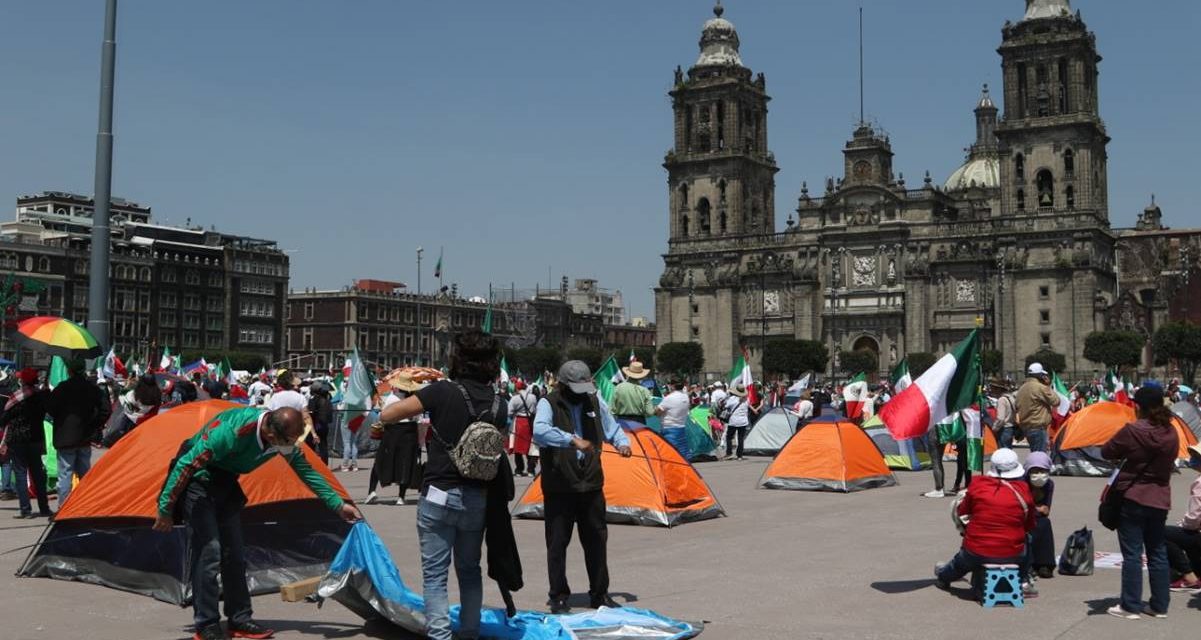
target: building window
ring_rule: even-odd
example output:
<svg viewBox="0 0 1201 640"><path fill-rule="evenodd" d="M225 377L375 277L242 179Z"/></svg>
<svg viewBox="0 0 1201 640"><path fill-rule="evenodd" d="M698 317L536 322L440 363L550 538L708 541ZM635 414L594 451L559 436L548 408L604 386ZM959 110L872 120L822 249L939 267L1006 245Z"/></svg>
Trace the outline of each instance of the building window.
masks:
<svg viewBox="0 0 1201 640"><path fill-rule="evenodd" d="M314 315L314 302L304 302L304 319L309 320L313 319Z"/></svg>
<svg viewBox="0 0 1201 640"><path fill-rule="evenodd" d="M89 270L89 261L84 259L75 260L75 265L74 272L78 275L86 275ZM0 267L7 268L15 268L15 266L7 266L7 255L0 255Z"/></svg>
<svg viewBox="0 0 1201 640"><path fill-rule="evenodd" d="M1074 209L1075 205L1075 197L1074 188L1072 185L1068 185L1065 190L1065 204L1068 209Z"/></svg>
<svg viewBox="0 0 1201 640"><path fill-rule="evenodd" d="M250 278L242 278L240 284L240 289L241 293L245 293L265 295L275 295L275 284L268 281Z"/></svg>
<svg viewBox="0 0 1201 640"><path fill-rule="evenodd" d="M165 310L161 311L160 310L159 321L160 326L165 327L174 327L176 324L176 317L175 312Z"/></svg>
<svg viewBox="0 0 1201 640"><path fill-rule="evenodd" d="M1044 169L1039 171L1036 177L1036 183L1038 194L1038 205L1040 209L1054 207L1054 182L1051 171Z"/></svg>
<svg viewBox="0 0 1201 640"><path fill-rule="evenodd" d="M270 328L243 328L239 330L239 340L242 343L259 344L272 344L274 341L274 331Z"/></svg>
<svg viewBox="0 0 1201 640"><path fill-rule="evenodd" d="M242 316L266 318L270 318L274 317L274 302L255 299L245 299L240 302L240 313Z"/></svg>
<svg viewBox="0 0 1201 640"><path fill-rule="evenodd" d="M218 312L223 310L223 301L221 297L217 296L209 296L207 299L207 310L211 312Z"/></svg>
<svg viewBox="0 0 1201 640"><path fill-rule="evenodd" d="M680 184L679 193L679 209L682 211L686 211L689 207L689 188L687 184Z"/></svg>
<svg viewBox="0 0 1201 640"><path fill-rule="evenodd" d="M160 307L171 309L175 308L177 304L176 292L162 292L160 295Z"/></svg>
<svg viewBox="0 0 1201 640"><path fill-rule="evenodd" d="M26 256L25 263L25 271L29 272L33 271L34 264L32 256Z"/></svg>
<svg viewBox="0 0 1201 640"><path fill-rule="evenodd" d="M711 222L710 218L711 208L708 198L702 198L698 201L697 210L697 215L700 228L700 233L706 235L710 234L711 230Z"/></svg>
<svg viewBox="0 0 1201 640"><path fill-rule="evenodd" d="M414 309L410 307L406 307L404 314L404 322L407 324L412 324L414 321Z"/></svg>
<svg viewBox="0 0 1201 640"><path fill-rule="evenodd" d="M152 282L152 270L148 267L142 267L140 271L140 280L147 282Z"/></svg>
<svg viewBox="0 0 1201 640"><path fill-rule="evenodd" d="M167 283L177 283L177 271L173 268L166 268L161 271L161 278L162 282Z"/></svg>
<svg viewBox="0 0 1201 640"><path fill-rule="evenodd" d="M183 331L183 347L200 347L200 340L199 333L195 331Z"/></svg>
<svg viewBox="0 0 1201 640"><path fill-rule="evenodd" d="M40 272L47 273L50 271L50 261L48 257L42 256L44 257L39 258L38 265L38 269Z"/></svg>
<svg viewBox="0 0 1201 640"><path fill-rule="evenodd" d="M200 296L193 294L185 294L183 300L183 308L186 310L199 311L201 308L201 301Z"/></svg>
<svg viewBox="0 0 1201 640"><path fill-rule="evenodd" d="M189 313L185 313L183 316L183 327L191 329L198 329L200 326L200 315Z"/></svg>
<svg viewBox="0 0 1201 640"><path fill-rule="evenodd" d="M206 347L208 348L217 349L223 347L223 334L219 333L208 333L206 339Z"/></svg>
<svg viewBox="0 0 1201 640"><path fill-rule="evenodd" d="M201 279L199 273L194 270L188 270L185 275L185 285L197 286L201 284Z"/></svg>
<svg viewBox="0 0 1201 640"><path fill-rule="evenodd" d="M387 319L387 308L382 304L380 304L377 309L377 320L384 323Z"/></svg>
<svg viewBox="0 0 1201 640"><path fill-rule="evenodd" d="M1043 348L1050 349L1051 347L1051 334L1045 332L1041 334L1041 345Z"/></svg>
<svg viewBox="0 0 1201 640"><path fill-rule="evenodd" d="M1016 195L1016 207L1017 211L1025 211L1025 193L1023 189L1018 189Z"/></svg>
<svg viewBox="0 0 1201 640"><path fill-rule="evenodd" d="M223 316L209 315L206 318L206 328L210 330L219 330L223 328Z"/></svg>
<svg viewBox="0 0 1201 640"><path fill-rule="evenodd" d="M1039 312L1040 324L1049 324L1051 320L1050 314L1050 310L1040 310Z"/></svg>
<svg viewBox="0 0 1201 640"><path fill-rule="evenodd" d="M1066 178L1071 179L1074 175L1074 155L1073 150L1069 149L1064 152L1063 158L1064 168Z"/></svg>
<svg viewBox="0 0 1201 640"><path fill-rule="evenodd" d="M1050 295L1050 290L1048 285L1040 285L1039 288L1039 297L1041 300L1045 300L1049 299Z"/></svg>
<svg viewBox="0 0 1201 640"><path fill-rule="evenodd" d="M302 349L310 352L313 348L313 332L312 328L307 327L302 330Z"/></svg>

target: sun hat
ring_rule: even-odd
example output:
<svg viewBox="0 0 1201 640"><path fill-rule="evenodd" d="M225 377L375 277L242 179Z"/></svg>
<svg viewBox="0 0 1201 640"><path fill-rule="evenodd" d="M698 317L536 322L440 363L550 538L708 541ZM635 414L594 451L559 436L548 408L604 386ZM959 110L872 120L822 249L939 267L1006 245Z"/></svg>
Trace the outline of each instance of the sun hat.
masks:
<svg viewBox="0 0 1201 640"><path fill-rule="evenodd" d="M420 388L420 384L414 380L410 372L400 370L389 375L385 380L392 388L401 391L410 393L415 391Z"/></svg>
<svg viewBox="0 0 1201 640"><path fill-rule="evenodd" d="M994 477L998 477L1002 479L1017 479L1025 476L1025 471L1019 460L1017 454L1012 449L1004 448L999 448L991 455L991 468L988 475Z"/></svg>
<svg viewBox="0 0 1201 640"><path fill-rule="evenodd" d="M730 390L730 393L736 396L741 397L746 396L747 391L744 385L738 384Z"/></svg>
<svg viewBox="0 0 1201 640"><path fill-rule="evenodd" d="M649 370L645 369L642 362L636 360L628 364L630 365L621 369L626 378L634 379L636 380L645 378L650 374Z"/></svg>
<svg viewBox="0 0 1201 640"><path fill-rule="evenodd" d="M567 385L572 392L579 394L596 394L597 389L592 379L592 374L587 364L579 360L566 361L560 368L557 377L560 383Z"/></svg>
<svg viewBox="0 0 1201 640"><path fill-rule="evenodd" d="M1049 455L1044 452L1038 451L1029 454L1026 459L1025 466L1027 470L1035 468L1044 469L1049 471L1053 468L1053 464Z"/></svg>

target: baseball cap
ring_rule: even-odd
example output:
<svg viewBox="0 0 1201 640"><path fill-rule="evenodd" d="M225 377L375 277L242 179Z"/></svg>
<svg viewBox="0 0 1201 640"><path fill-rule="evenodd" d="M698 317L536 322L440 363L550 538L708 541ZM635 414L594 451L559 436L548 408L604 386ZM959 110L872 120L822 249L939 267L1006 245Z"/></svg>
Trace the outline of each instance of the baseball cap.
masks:
<svg viewBox="0 0 1201 640"><path fill-rule="evenodd" d="M1033 376L1037 375L1041 376L1044 375L1048 375L1046 371L1041 363L1036 362L1031 364L1030 364L1027 370L1027 376Z"/></svg>
<svg viewBox="0 0 1201 640"><path fill-rule="evenodd" d="M557 378L559 382L567 385L572 392L579 394L596 394L597 389L592 379L592 373L585 362L578 360L572 360L566 362L560 367Z"/></svg>

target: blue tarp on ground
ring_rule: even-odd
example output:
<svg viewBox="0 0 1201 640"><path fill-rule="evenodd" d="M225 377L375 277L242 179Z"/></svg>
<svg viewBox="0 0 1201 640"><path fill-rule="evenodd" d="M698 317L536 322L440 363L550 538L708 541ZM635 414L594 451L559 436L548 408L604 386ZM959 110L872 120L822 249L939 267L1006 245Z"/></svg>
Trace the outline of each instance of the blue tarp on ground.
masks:
<svg viewBox="0 0 1201 640"><path fill-rule="evenodd" d="M383 618L413 633L424 634L423 599L405 585L385 546L368 524L362 522L355 524L319 587L318 594L342 604L365 619ZM484 609L481 618L481 636L509 640L636 640L646 638L665 640L679 640L700 635L702 625L669 619L651 611L633 608L620 608L560 616L522 610L513 618L507 620L503 609ZM459 607L455 604L450 611L453 627L457 632Z"/></svg>

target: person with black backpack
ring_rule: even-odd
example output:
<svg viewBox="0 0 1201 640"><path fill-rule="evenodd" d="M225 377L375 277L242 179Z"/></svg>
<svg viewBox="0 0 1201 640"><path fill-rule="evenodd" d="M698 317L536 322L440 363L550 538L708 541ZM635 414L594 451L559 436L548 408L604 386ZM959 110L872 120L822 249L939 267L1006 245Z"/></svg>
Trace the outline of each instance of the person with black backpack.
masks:
<svg viewBox="0 0 1201 640"><path fill-rule="evenodd" d="M397 423L427 412L432 420L417 519L421 552L427 637L435 640L478 639L483 596L481 562L485 525L488 482L494 478L504 455L502 427L507 421L507 405L500 400L492 384L500 374L500 345L494 337L476 330L455 335L449 360L450 379L438 381L383 409L379 420L385 424ZM458 579L461 604L459 635L452 636L447 585L452 556Z"/></svg>

